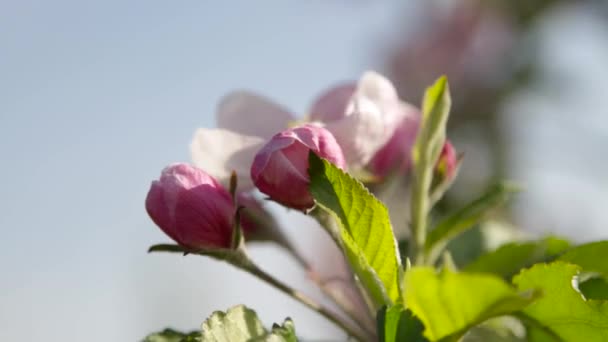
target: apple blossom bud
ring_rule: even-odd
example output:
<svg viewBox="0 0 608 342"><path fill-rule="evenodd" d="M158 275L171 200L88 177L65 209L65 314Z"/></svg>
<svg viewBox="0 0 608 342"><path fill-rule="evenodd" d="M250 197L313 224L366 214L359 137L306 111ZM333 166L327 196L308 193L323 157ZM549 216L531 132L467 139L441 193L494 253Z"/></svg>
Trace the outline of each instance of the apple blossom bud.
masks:
<svg viewBox="0 0 608 342"><path fill-rule="evenodd" d="M345 168L345 162L342 150L331 133L323 128L312 124L308 124L283 131L275 135L255 156L251 169L251 178L260 191L268 195L272 199L288 207L301 210L309 209L315 204L309 191L308 160L309 151L313 151L320 157L324 158L341 168Z"/></svg>
<svg viewBox="0 0 608 342"><path fill-rule="evenodd" d="M439 158L435 167L434 178L438 183L446 182L450 182L455 176L456 171L458 164L458 158L455 149L448 139L446 140L442 148Z"/></svg>
<svg viewBox="0 0 608 342"><path fill-rule="evenodd" d="M187 164L177 163L167 167L162 171L160 179L152 182L151 186L146 199L146 210L154 222L170 237L182 246L193 249L212 248L230 248L232 236L235 208L230 195L215 179L202 170Z"/></svg>

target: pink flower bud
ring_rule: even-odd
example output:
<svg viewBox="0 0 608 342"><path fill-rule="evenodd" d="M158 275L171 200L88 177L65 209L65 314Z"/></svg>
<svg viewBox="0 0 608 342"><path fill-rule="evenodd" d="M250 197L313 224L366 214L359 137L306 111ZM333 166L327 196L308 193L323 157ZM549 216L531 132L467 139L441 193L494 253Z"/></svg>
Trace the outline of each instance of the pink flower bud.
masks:
<svg viewBox="0 0 608 342"><path fill-rule="evenodd" d="M388 130L394 132L389 140L374 156L368 165L371 172L375 175L380 177L384 177L393 172L405 171L411 166L411 155L419 127L420 113L417 108L407 105L403 103L395 104L397 107L393 120L387 125L396 127L389 127Z"/></svg>
<svg viewBox="0 0 608 342"><path fill-rule="evenodd" d="M450 181L454 178L458 164L458 158L455 149L448 139L444 144L440 155L435 168L435 176L438 182Z"/></svg>
<svg viewBox="0 0 608 342"><path fill-rule="evenodd" d="M342 150L331 133L322 127L309 124L286 130L275 135L256 155L251 168L251 178L260 191L268 195L274 200L284 205L295 209L304 210L312 207L314 202L308 188L309 183L308 168L308 154L311 150L321 157L326 159L341 168L345 168L345 162Z"/></svg>
<svg viewBox="0 0 608 342"><path fill-rule="evenodd" d="M187 164L171 164L162 171L160 180L153 181L146 199L146 209L150 217L165 233L179 244L185 247L194 249L209 248L230 248L233 228L234 205L230 195L215 179L202 170Z"/></svg>

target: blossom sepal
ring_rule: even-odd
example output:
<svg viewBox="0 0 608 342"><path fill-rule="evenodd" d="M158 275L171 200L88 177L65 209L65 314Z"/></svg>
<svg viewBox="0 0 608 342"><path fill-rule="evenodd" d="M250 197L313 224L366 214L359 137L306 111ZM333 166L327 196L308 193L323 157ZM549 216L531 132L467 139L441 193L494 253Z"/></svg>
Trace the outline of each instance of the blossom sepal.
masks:
<svg viewBox="0 0 608 342"><path fill-rule="evenodd" d="M457 154L454 148L450 142L446 140L441 154L433 172L433 180L431 186L429 197L430 205L432 207L442 198L445 193L453 184L459 172L464 155L464 153Z"/></svg>

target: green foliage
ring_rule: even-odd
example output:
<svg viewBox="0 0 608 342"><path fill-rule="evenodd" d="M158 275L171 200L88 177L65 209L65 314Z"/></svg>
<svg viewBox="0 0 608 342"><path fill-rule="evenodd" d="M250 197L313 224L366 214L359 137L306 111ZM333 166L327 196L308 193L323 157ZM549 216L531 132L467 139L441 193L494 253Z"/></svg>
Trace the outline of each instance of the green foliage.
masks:
<svg viewBox="0 0 608 342"><path fill-rule="evenodd" d="M508 183L499 183L489 189L486 193L463 208L445 218L436 225L434 229L429 232L426 242L426 248L429 260L433 261L436 260L440 253L450 240L462 233L478 224L490 211L504 204L511 195L519 189Z"/></svg>
<svg viewBox="0 0 608 342"><path fill-rule="evenodd" d="M602 273L603 275L608 276L608 263L606 258L608 257L608 241L599 241L591 243L584 244L570 250L560 257L559 260L569 262L581 266L585 271Z"/></svg>
<svg viewBox="0 0 608 342"><path fill-rule="evenodd" d="M540 241L524 242L514 242L503 245L494 251L484 254L464 268L465 271L492 273L503 277L508 278L518 273L521 269L532 265L537 262L549 261L570 247L570 243L565 240L553 237L548 237Z"/></svg>
<svg viewBox="0 0 608 342"><path fill-rule="evenodd" d="M445 269L438 272L432 267L415 267L406 272L405 279L406 286L405 299L409 309L424 323L425 329L424 336L432 341L445 340L457 340L470 328L488 319L518 311L525 307L535 300L537 295L534 291L518 292L501 279L492 275L467 273L456 273Z"/></svg>
<svg viewBox="0 0 608 342"><path fill-rule="evenodd" d="M397 305L389 308L385 307L378 311L377 320L378 340L381 342L406 341L411 342L429 342L423 335L424 326L420 320L414 316L410 310L404 309L402 305Z"/></svg>
<svg viewBox="0 0 608 342"><path fill-rule="evenodd" d="M184 333L168 328L160 332L151 334L146 337L142 342L197 342L201 341L201 334L199 331L195 331L188 333Z"/></svg>
<svg viewBox="0 0 608 342"><path fill-rule="evenodd" d="M297 341L293 323L290 319L286 319L282 326L274 325L271 331L266 330L254 311L242 305L239 305L229 309L227 312L215 311L202 325L201 342L255 342L293 342Z"/></svg>
<svg viewBox="0 0 608 342"><path fill-rule="evenodd" d="M419 260L423 256L426 234L428 216L431 206L430 193L434 168L446 138L446 126L451 103L449 89L446 76L442 76L430 87L426 90L423 101L421 122L420 127L413 150L413 176L411 210L412 233Z"/></svg>
<svg viewBox="0 0 608 342"><path fill-rule="evenodd" d="M311 152L309 158L310 190L317 204L327 212L338 222L339 230L335 237L343 249L354 271L369 292L377 306L401 302L400 284L401 264L387 209L358 181L340 169Z"/></svg>
<svg viewBox="0 0 608 342"><path fill-rule="evenodd" d="M544 338L554 335L565 341L584 341L588 342L601 341L608 341L608 301L585 299L577 290L578 276L582 270L581 266L558 261L550 264L538 264L529 269L523 271L512 280L520 290L538 289L542 290L542 297L523 311L531 320L544 328Z"/></svg>
<svg viewBox="0 0 608 342"><path fill-rule="evenodd" d="M344 315L339 315L263 271L248 257L240 231L240 210L235 213L235 227L232 248L192 250L176 245L165 244L152 246L149 251L202 255L225 261L257 277L311 308L340 327L352 337L364 341L375 338L371 319L376 309L377 336L380 342L407 341L413 342L490 341L519 342L608 341L608 241L595 242L572 248L567 240L551 237L536 241L525 241L510 227L498 230L489 238L487 221L481 223L491 211L502 205L518 188L508 183L499 183L468 205L441 220L428 232L431 208L448 187L449 181L433 190L433 172L446 138L446 125L451 104L447 78L441 77L425 93L419 132L413 150L411 213L411 236L397 244L387 208L357 179L311 152L309 156L310 191L317 206L310 212L322 223L341 249L355 274L354 282L363 290L360 304L334 300ZM250 308L240 305L223 312L217 310L202 325L200 332L183 333L170 329L147 336L143 342L297 342L293 321L287 318L282 325L274 324L269 331ZM235 198L236 178L233 174L229 190ZM435 266L444 251L443 267L438 271ZM365 313L355 312L358 304L370 310ZM401 257L407 255L406 270L402 268ZM320 279L315 279L322 290L327 290ZM515 275L511 284L505 281ZM349 293L344 299L354 298Z"/></svg>

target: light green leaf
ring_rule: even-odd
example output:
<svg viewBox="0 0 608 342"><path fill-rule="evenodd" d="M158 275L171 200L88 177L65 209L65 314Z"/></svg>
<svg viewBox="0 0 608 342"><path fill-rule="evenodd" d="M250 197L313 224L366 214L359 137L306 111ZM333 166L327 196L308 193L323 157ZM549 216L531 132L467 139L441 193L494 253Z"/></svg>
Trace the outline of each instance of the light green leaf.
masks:
<svg viewBox="0 0 608 342"><path fill-rule="evenodd" d="M570 245L569 241L553 237L548 237L539 241L524 242L520 243L516 242L506 244L491 252L482 255L464 268L465 271L476 272L492 273L509 279L523 268L528 267L537 262L549 261L557 255L567 249Z"/></svg>
<svg viewBox="0 0 608 342"><path fill-rule="evenodd" d="M418 258L423 258L428 215L431 208L430 193L434 168L446 138L446 126L451 104L449 89L446 76L441 76L431 87L427 88L423 100L421 124L413 150L413 171L414 181L412 187L411 211L412 233Z"/></svg>
<svg viewBox="0 0 608 342"><path fill-rule="evenodd" d="M457 273L445 269L438 272L432 267L415 267L406 272L405 279L406 286L405 299L409 309L421 320L426 328L424 335L431 341L446 340L453 341L457 340L470 328L490 318L501 316L518 311L530 304L537 296L537 292L531 291L519 293L508 284L498 277L489 274Z"/></svg>
<svg viewBox="0 0 608 342"><path fill-rule="evenodd" d="M283 323L283 325L273 324L272 330L268 336L264 337L263 341L267 341L269 342L274 341L297 342L296 334L295 331L295 327L292 320L288 317ZM279 337L283 339L278 340Z"/></svg>
<svg viewBox="0 0 608 342"><path fill-rule="evenodd" d="M429 342L423 335L424 326L420 320L414 316L410 310L404 309L402 305L397 305L389 308L384 307L377 313L377 319L378 341L383 342L408 341L409 342Z"/></svg>
<svg viewBox="0 0 608 342"><path fill-rule="evenodd" d="M512 280L520 290L539 289L543 292L542 297L523 311L528 316L557 335L565 341L583 341L587 342L602 341L608 341L608 301L602 301L585 299L575 288L579 274L582 270L580 266L559 261L549 264L538 264L529 269L523 271Z"/></svg>
<svg viewBox="0 0 608 342"><path fill-rule="evenodd" d="M436 260L449 241L455 237L478 224L492 210L504 204L513 192L518 191L518 188L512 184L505 182L496 184L492 187L483 195L466 206L439 222L434 229L429 232L426 242L426 247L428 259L432 261Z"/></svg>
<svg viewBox="0 0 608 342"><path fill-rule="evenodd" d="M559 260L569 262L581 266L585 271L602 273L603 275L608 276L608 241L600 241L581 245L570 250L560 257Z"/></svg>
<svg viewBox="0 0 608 342"><path fill-rule="evenodd" d="M270 333L266 330L254 311L241 304L230 309L226 312L216 311L202 324L202 329L201 342L208 342L291 342L297 341L295 334L295 329L291 320L287 319L282 326L275 325Z"/></svg>
<svg viewBox="0 0 608 342"><path fill-rule="evenodd" d="M378 307L386 304L390 305L401 301L400 281L401 277L401 263L387 210L385 206L378 200L358 181L340 169L310 152L309 157L310 190L318 206L331 215L338 224L338 228L334 238L337 239L355 273L369 292L370 296Z"/></svg>
<svg viewBox="0 0 608 342"><path fill-rule="evenodd" d="M184 333L168 328L160 332L151 334L146 337L142 342L198 342L202 340L200 340L201 334L199 331L195 331L188 333Z"/></svg>

